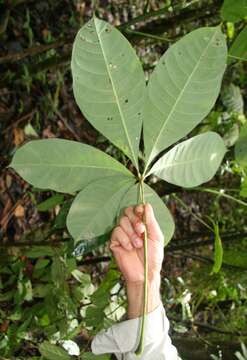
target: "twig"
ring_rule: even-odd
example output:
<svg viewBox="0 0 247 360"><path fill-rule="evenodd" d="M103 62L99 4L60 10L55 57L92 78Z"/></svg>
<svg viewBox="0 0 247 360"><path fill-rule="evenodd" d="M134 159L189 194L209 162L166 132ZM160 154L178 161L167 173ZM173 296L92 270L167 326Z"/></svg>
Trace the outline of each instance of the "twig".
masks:
<svg viewBox="0 0 247 360"><path fill-rule="evenodd" d="M172 194L172 197L180 203L183 207L187 209L190 214L199 222L209 229L209 230L213 231L215 230L202 219L200 217L193 213L193 211L178 197L174 194Z"/></svg>
<svg viewBox="0 0 247 360"><path fill-rule="evenodd" d="M131 34L143 37L145 38L145 37L150 39L159 40L157 41L171 42L172 40L162 36L159 36L143 32L127 29L126 32L126 34Z"/></svg>
<svg viewBox="0 0 247 360"><path fill-rule="evenodd" d="M134 18L126 23L119 26L119 30L123 31L130 27L132 25L149 20L152 18L157 17L164 15L171 6L170 4L169 4L158 10L151 11L147 12L143 12L145 13ZM200 0L192 0L191 2L187 4L181 9L181 5L177 5L173 7L174 11L178 10L184 10L188 7L199 1Z"/></svg>
<svg viewBox="0 0 247 360"><path fill-rule="evenodd" d="M219 191L214 189L199 187L198 188L192 189L189 190L194 191L199 191L211 193L219 196L220 197L224 197L237 203L240 205L247 207L247 202L245 202L234 197L230 195L225 193L223 189L223 191Z"/></svg>
<svg viewBox="0 0 247 360"><path fill-rule="evenodd" d="M214 234L198 234L198 238L191 242L191 237L175 241L174 242L169 244L165 252L171 252L179 250L181 250L193 247L193 248L212 244L214 241ZM221 234L221 239L225 241L224 242L228 241L246 238L247 236L247 232L239 233L234 232L230 232L225 234ZM202 240L197 240L200 239L201 236ZM175 243L178 242L178 244Z"/></svg>
<svg viewBox="0 0 247 360"><path fill-rule="evenodd" d="M81 139L76 133L74 130L69 124L66 118L64 118L62 114L61 114L59 110L55 109L54 110L55 114L60 118L65 126L77 141L81 141Z"/></svg>
<svg viewBox="0 0 247 360"><path fill-rule="evenodd" d="M12 123L3 130L2 133L5 134L7 132L13 127L19 124L24 121L29 120L33 116L36 111L36 109L33 110L27 114L24 115L19 118Z"/></svg>
<svg viewBox="0 0 247 360"><path fill-rule="evenodd" d="M65 45L72 45L73 38L67 38L69 39L65 39L59 40L49 44L31 47L21 52L17 52L5 55L5 56L0 57L0 64L2 64L12 62L16 62L20 60L22 60L29 56L32 56L40 54L47 51L51 49L55 49Z"/></svg>
<svg viewBox="0 0 247 360"><path fill-rule="evenodd" d="M200 327L205 329L223 334L236 335L240 336L247 335L247 332L234 331L224 330L206 323L204 323L187 319L188 320L181 320L175 317L170 316L168 315L169 320L170 320L178 322L189 325Z"/></svg>

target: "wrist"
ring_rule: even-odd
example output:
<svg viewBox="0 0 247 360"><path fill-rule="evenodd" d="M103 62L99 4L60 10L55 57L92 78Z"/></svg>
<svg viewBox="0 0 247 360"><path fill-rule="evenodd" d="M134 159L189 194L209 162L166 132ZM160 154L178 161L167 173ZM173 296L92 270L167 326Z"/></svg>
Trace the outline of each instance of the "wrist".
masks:
<svg viewBox="0 0 247 360"><path fill-rule="evenodd" d="M128 318L131 319L136 318L142 315L143 307L144 285L144 281L138 282L126 282L127 295L128 301ZM160 304L161 300L160 299L160 274L155 275L148 279L148 300L147 313L151 312L157 308Z"/></svg>

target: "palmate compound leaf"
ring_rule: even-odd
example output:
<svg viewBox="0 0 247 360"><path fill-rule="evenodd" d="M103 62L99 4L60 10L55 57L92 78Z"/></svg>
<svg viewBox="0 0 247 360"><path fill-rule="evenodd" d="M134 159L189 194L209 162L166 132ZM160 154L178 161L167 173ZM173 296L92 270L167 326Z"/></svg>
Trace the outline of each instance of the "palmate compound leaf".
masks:
<svg viewBox="0 0 247 360"><path fill-rule="evenodd" d="M74 239L76 243L82 240L89 240L99 236L111 230L114 224L119 209L120 203L124 195L135 181L134 177L130 178L119 176L113 176L93 182L86 187L78 194L73 202L67 217L67 228Z"/></svg>
<svg viewBox="0 0 247 360"><path fill-rule="evenodd" d="M241 129L240 134L240 136L235 146L235 157L236 159L243 168L247 169L247 122L246 122Z"/></svg>
<svg viewBox="0 0 247 360"><path fill-rule="evenodd" d="M216 133L212 132L208 132L196 136L182 142L174 147L159 159L154 165L150 171L164 180L175 185L186 187L194 187L210 180L215 174L226 152L226 148L223 139Z"/></svg>
<svg viewBox="0 0 247 360"><path fill-rule="evenodd" d="M144 192L145 202L149 203L153 206L155 216L164 235L164 246L166 246L171 239L174 233L175 225L171 214L161 198L157 194L153 189L146 184L144 184ZM130 188L123 198L120 208L123 209L129 206L136 206L140 202L139 195L139 185L137 184Z"/></svg>
<svg viewBox="0 0 247 360"><path fill-rule="evenodd" d="M218 96L225 67L227 56L227 51L226 42L224 36L218 27L212 28L201 28L191 32L169 48L160 60L150 78L148 85L148 98L144 112L144 133L145 155L148 164L160 151L165 149L186 135L207 115L214 104Z"/></svg>
<svg viewBox="0 0 247 360"><path fill-rule="evenodd" d="M77 35L73 46L71 67L72 69L74 96L79 107L90 123L115 145L121 149L133 162L138 169L138 160L139 146L142 123L142 111L146 92L145 77L141 64L133 48L127 40L119 31L109 24L94 17L86 25L81 28Z"/></svg>
<svg viewBox="0 0 247 360"><path fill-rule="evenodd" d="M88 184L97 179L115 175L120 175L132 178L132 174L121 164L113 158L99 150L91 146L84 144L78 142L60 139L46 139L44 140L35 140L29 142L17 150L10 165L22 178L34 186L41 189L49 189L65 193L71 193L80 190Z"/></svg>

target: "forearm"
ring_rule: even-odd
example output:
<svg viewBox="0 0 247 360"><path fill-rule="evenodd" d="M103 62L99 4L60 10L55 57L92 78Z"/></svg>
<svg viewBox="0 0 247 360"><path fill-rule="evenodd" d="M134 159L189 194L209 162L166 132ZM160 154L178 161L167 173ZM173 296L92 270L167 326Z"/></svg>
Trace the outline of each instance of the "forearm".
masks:
<svg viewBox="0 0 247 360"><path fill-rule="evenodd" d="M128 303L128 319L133 319L141 316L143 309L143 299L144 283L135 283L127 282L126 284ZM148 313L153 311L159 306L160 302L160 275L156 275L152 280L148 280Z"/></svg>

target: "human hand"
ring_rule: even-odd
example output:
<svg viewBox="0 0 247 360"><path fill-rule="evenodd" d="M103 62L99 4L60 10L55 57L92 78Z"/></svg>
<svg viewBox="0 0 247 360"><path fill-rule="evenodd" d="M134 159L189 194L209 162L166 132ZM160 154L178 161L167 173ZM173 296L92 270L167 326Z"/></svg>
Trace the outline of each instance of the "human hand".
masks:
<svg viewBox="0 0 247 360"><path fill-rule="evenodd" d="M124 210L125 215L121 217L119 224L112 232L110 248L111 249L116 260L117 264L125 279L127 284L132 283L144 283L144 250L143 243L145 226L143 222L144 208L145 206L145 221L147 230L148 244L148 280L150 281L158 275L159 276L161 270L163 258L163 242L164 238L160 228L155 218L152 206L148 204L129 207Z"/></svg>

